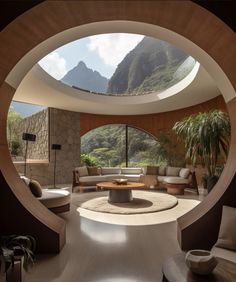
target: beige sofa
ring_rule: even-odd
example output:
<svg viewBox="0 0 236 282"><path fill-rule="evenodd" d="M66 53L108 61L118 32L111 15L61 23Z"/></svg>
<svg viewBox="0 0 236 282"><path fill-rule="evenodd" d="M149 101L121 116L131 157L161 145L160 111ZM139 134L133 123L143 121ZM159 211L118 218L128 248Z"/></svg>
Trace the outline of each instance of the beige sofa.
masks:
<svg viewBox="0 0 236 282"><path fill-rule="evenodd" d="M144 168L131 168L109 167L87 167L77 167L73 172L73 191L78 187L81 193L86 189L95 188L97 183L103 182L110 181L116 178L125 178L129 180L127 181L141 182L145 184L147 188L153 188L157 187L166 188L166 183L181 184L188 185L192 185L192 174L188 168L173 167L169 166L163 167L152 166L148 166Z"/></svg>
<svg viewBox="0 0 236 282"><path fill-rule="evenodd" d="M73 173L73 192L76 187L78 187L81 193L82 192L86 189L95 188L97 183L112 181L113 179L120 178L125 178L129 180L127 181L139 182L140 180L140 176L143 175L143 169L141 168L131 168L109 167L96 167L98 168L91 167L87 167L83 166L85 167L76 167Z"/></svg>

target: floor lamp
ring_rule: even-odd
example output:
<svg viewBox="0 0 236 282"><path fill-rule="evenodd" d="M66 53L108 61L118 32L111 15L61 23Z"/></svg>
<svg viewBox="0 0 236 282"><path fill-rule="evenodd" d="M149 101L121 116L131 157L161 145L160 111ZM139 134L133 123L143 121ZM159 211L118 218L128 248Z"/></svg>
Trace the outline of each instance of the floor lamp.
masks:
<svg viewBox="0 0 236 282"><path fill-rule="evenodd" d="M26 176L26 164L27 156L28 146L28 142L30 141L34 142L36 140L36 136L35 134L27 133L23 133L22 138L22 139L26 141L25 157L24 162L24 176Z"/></svg>
<svg viewBox="0 0 236 282"><path fill-rule="evenodd" d="M52 150L54 150L54 183L53 187L56 188L55 184L56 178L56 154L57 150L61 150L61 145L59 144L52 144L51 147Z"/></svg>

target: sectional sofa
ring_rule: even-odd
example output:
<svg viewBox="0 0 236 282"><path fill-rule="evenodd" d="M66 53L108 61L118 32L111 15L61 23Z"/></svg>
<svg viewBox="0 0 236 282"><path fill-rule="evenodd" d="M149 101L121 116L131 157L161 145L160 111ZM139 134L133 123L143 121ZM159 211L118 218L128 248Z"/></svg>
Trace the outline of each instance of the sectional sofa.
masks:
<svg viewBox="0 0 236 282"><path fill-rule="evenodd" d="M142 168L131 168L109 167L89 167L83 166L85 167L77 167L73 172L73 183L72 188L74 191L75 187L79 187L81 193L85 190L84 189L94 188L94 186L98 183L112 181L113 179L120 178L125 178L129 181L135 182L139 182L140 180L140 176L144 174Z"/></svg>
<svg viewBox="0 0 236 282"><path fill-rule="evenodd" d="M78 187L81 193L86 189L95 188L97 183L111 181L117 178L125 178L129 181L137 182L141 182L145 184L147 188L152 188L159 187L166 188L171 187L175 184L175 187L182 187L191 186L193 182L193 175L188 168L165 166L160 167L156 166L148 166L144 168L140 168L100 167L87 167L85 166L81 167L77 167L73 172L73 183L72 187L73 191Z"/></svg>

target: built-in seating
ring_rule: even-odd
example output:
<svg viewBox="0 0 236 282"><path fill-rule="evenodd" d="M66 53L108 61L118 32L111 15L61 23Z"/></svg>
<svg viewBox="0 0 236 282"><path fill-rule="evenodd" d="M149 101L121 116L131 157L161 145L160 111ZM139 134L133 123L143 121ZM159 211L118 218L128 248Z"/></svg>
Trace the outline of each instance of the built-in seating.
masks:
<svg viewBox="0 0 236 282"><path fill-rule="evenodd" d="M169 166L165 167L152 166L148 166L144 168L130 168L108 167L87 167L85 166L81 167L77 167L73 172L73 191L77 186L82 193L85 189L96 188L96 184L99 183L113 180L115 178L125 178L129 181L137 182L141 182L145 184L147 188L152 188L156 187L169 188L165 186L169 183L176 186L177 188L184 187L184 188L191 184L192 180L192 174L188 168L174 167Z"/></svg>
<svg viewBox="0 0 236 282"><path fill-rule="evenodd" d="M38 198L37 198L42 204L55 213L57 213L66 212L70 210L71 194L67 189L42 189L42 196Z"/></svg>
<svg viewBox="0 0 236 282"><path fill-rule="evenodd" d="M73 189L74 191L75 187L79 187L81 193L82 192L86 189L95 188L97 183L111 181L117 178L125 178L129 180L127 181L132 181L137 182L140 180L140 176L144 173L143 172L142 168L131 168L109 167L88 167L84 166L82 167L78 167L74 170L73 175Z"/></svg>
<svg viewBox="0 0 236 282"><path fill-rule="evenodd" d="M24 182L29 188L34 196L45 206L53 212L56 213L66 212L70 210L71 194L69 188L53 189L55 188L50 189L46 189L41 187L40 183L35 180L32 180L24 176L21 176L21 178Z"/></svg>

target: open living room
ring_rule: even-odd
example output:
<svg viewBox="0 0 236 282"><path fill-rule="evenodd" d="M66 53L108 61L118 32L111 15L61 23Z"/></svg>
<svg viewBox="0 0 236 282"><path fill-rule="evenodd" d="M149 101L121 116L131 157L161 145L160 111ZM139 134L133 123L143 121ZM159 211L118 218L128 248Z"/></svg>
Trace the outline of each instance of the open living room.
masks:
<svg viewBox="0 0 236 282"><path fill-rule="evenodd" d="M168 1L10 1L0 2L1 11L0 54L1 101L0 124L0 192L1 226L0 281L14 282L65 281L98 282L211 281L236 281L236 256L235 145L235 89L236 79L234 70L235 52L235 24L231 17L235 8L234 2Z"/></svg>

